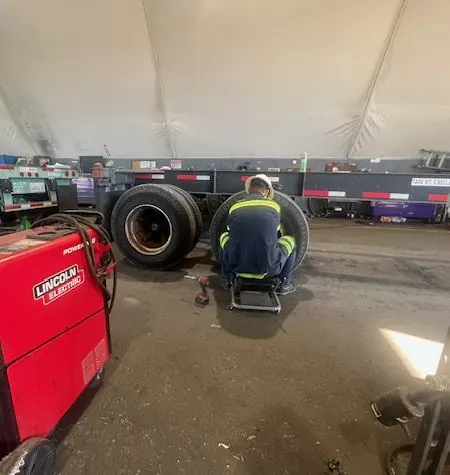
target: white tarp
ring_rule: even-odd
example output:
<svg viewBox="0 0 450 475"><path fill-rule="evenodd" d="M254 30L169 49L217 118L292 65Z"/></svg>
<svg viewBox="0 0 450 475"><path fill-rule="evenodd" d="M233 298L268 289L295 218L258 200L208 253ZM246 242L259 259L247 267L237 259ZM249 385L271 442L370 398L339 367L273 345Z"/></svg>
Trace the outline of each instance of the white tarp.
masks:
<svg viewBox="0 0 450 475"><path fill-rule="evenodd" d="M446 25L450 6L445 0L185 0L1 0L0 11L0 153L44 153L59 157L104 154L106 149L113 157L292 157L308 151L310 157L374 156L387 157L414 157L422 147L450 150L450 135L447 131L450 119L450 66L447 61L450 32Z"/></svg>

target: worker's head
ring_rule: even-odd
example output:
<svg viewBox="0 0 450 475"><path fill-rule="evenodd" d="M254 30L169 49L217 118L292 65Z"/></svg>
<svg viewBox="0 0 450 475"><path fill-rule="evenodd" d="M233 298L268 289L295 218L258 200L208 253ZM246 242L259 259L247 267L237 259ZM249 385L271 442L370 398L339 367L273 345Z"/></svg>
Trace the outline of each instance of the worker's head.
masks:
<svg viewBox="0 0 450 475"><path fill-rule="evenodd" d="M254 178L256 179L253 179L249 187L249 193L259 193L265 197L267 197L270 191L269 187L266 182L258 178Z"/></svg>
<svg viewBox="0 0 450 475"><path fill-rule="evenodd" d="M267 198L272 199L274 194L272 184L270 180L265 174L259 174L248 178L245 183L245 189L247 193L258 193Z"/></svg>

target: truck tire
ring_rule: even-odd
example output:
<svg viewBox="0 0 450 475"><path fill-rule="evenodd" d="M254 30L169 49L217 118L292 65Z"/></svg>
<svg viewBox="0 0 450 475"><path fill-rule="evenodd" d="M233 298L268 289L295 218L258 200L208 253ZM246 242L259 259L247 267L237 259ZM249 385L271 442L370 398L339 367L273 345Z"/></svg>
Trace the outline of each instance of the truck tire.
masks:
<svg viewBox="0 0 450 475"><path fill-rule="evenodd" d="M308 201L308 209L312 216L316 217L325 216L327 212L328 208L328 200L319 198L310 198Z"/></svg>
<svg viewBox="0 0 450 475"><path fill-rule="evenodd" d="M119 198L119 196L111 196L109 200L99 211L103 213L104 219L102 225L107 231L111 236L111 220L112 212Z"/></svg>
<svg viewBox="0 0 450 475"><path fill-rule="evenodd" d="M295 269L299 267L306 255L309 243L309 228L307 220L299 206L287 195L275 190L274 200L281 206L281 223L284 234L294 236L296 240L297 250ZM226 229L229 210L231 206L246 196L246 192L242 191L233 195L224 202L218 209L213 217L210 228L210 240L214 256L218 261L219 257L219 237Z"/></svg>
<svg viewBox="0 0 450 475"><path fill-rule="evenodd" d="M182 189L174 185L170 185L166 184L165 187L169 187L177 192L185 198L189 204L192 210L195 220L196 225L194 235L194 241L192 245L191 251L194 249L198 242L203 228L203 221L201 212L195 200L189 193Z"/></svg>
<svg viewBox="0 0 450 475"><path fill-rule="evenodd" d="M11 453L0 462L0 473L3 475L54 475L56 454L55 445L50 440L36 437L27 440L20 445Z"/></svg>
<svg viewBox="0 0 450 475"><path fill-rule="evenodd" d="M165 185L157 185L163 187L177 199L182 205L187 216L189 220L189 227L185 231L185 239L187 239L189 243L188 250L187 254L194 248L196 244L195 240L197 229L197 224L195 214L190 202L182 192L180 188L173 185L163 184Z"/></svg>
<svg viewBox="0 0 450 475"><path fill-rule="evenodd" d="M191 249L194 238L194 232L193 225L195 218L186 200L172 189L163 185L143 184L132 188L124 193L117 202L113 210L111 218L111 228L114 239L119 248L126 258L132 263L139 266L160 270L176 267L184 257Z"/></svg>

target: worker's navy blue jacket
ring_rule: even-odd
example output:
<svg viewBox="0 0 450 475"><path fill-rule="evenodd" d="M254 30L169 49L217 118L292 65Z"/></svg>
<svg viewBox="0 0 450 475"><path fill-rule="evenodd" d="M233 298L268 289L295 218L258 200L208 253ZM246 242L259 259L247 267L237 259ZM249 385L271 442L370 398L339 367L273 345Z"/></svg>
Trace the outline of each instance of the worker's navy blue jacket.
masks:
<svg viewBox="0 0 450 475"><path fill-rule="evenodd" d="M276 275L281 270L282 254L278 241L278 231L280 224L280 206L276 202L263 197L260 193L251 193L245 199L234 204L230 209L228 223L228 233L224 233L221 237L221 245L224 250L223 256L227 269L235 274L252 274L261 278L265 276Z"/></svg>

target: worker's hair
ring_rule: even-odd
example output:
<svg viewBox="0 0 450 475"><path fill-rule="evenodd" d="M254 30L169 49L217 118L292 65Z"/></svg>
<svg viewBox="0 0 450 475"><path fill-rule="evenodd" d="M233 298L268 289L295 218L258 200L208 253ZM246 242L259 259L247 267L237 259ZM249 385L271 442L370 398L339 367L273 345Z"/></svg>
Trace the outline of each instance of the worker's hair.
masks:
<svg viewBox="0 0 450 475"><path fill-rule="evenodd" d="M269 190L269 187L265 181L259 178L254 178L251 182L249 189L249 191L250 193L256 191L262 190L267 191Z"/></svg>

